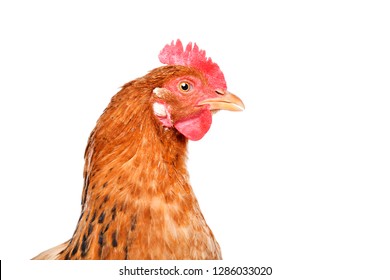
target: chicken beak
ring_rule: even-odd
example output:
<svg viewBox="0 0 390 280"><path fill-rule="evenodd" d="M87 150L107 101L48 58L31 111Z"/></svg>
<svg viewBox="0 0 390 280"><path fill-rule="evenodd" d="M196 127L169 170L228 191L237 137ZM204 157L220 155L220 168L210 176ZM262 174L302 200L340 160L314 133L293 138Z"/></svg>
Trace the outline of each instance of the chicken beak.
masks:
<svg viewBox="0 0 390 280"><path fill-rule="evenodd" d="M211 111L223 110L236 111L243 111L245 108L244 104L240 98L233 94L225 90L216 90L216 93L220 95L220 97L214 98L206 99L198 103L200 105L209 105Z"/></svg>

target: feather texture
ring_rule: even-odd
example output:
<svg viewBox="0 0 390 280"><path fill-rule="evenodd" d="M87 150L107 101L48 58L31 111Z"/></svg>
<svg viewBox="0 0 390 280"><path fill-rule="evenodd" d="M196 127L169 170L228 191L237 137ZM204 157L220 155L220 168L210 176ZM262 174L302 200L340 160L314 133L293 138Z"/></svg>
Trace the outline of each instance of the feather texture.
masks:
<svg viewBox="0 0 390 280"><path fill-rule="evenodd" d="M91 134L85 154L84 187L82 198L82 211L75 233L70 241L39 255L35 259L49 258L56 259L221 259L221 254L219 246L204 219L190 184L186 167L186 151L187 139L175 130L166 130L154 116L151 100L154 88L161 87L165 79L179 75L190 74L193 70L171 66L166 66L154 70L146 76L126 84L120 92L114 96Z"/></svg>
<svg viewBox="0 0 390 280"><path fill-rule="evenodd" d="M62 260L81 259L222 259L219 245L203 216L189 181L189 177L186 167L188 139L197 140L203 137L210 127L212 119L212 113L221 109L236 111L243 110L244 106L240 99L227 91L224 77L218 66L195 45L189 44L184 51L180 40L167 46L160 52L160 61L169 65L156 68L146 75L127 83L113 98L99 119L89 138L85 153L84 184L81 201L81 214L74 233L71 240L38 255L33 259L58 259Z"/></svg>

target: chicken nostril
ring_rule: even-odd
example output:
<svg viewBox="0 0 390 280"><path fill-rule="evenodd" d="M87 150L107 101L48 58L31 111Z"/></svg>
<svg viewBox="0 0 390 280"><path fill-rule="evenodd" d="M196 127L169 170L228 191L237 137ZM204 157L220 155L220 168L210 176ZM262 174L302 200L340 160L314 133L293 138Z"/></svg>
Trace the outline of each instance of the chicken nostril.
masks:
<svg viewBox="0 0 390 280"><path fill-rule="evenodd" d="M220 89L214 91L216 92L216 93L220 95L224 95L226 93L222 90L218 90Z"/></svg>

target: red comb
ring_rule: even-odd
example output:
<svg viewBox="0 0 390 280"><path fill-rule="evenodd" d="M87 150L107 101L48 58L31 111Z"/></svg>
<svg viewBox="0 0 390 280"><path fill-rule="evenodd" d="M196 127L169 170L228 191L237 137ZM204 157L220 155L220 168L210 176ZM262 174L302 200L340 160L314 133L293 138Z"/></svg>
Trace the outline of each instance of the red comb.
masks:
<svg viewBox="0 0 390 280"><path fill-rule="evenodd" d="M219 67L216 63L212 62L212 59L206 57L206 53L204 50L200 50L196 44L193 47L191 41L187 46L185 51L181 42L178 38L175 45L174 40L170 45L168 44L160 51L159 58L160 62L164 64L173 65L180 65L185 66L192 67L204 73L210 85L217 89L226 89L226 82L223 74Z"/></svg>

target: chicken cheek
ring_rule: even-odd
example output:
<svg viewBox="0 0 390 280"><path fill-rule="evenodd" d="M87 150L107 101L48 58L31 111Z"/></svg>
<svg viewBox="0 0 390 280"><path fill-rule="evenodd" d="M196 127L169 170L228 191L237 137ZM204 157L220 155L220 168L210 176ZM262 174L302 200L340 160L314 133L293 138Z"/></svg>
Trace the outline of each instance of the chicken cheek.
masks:
<svg viewBox="0 0 390 280"><path fill-rule="evenodd" d="M194 141L200 140L206 134L210 128L212 121L212 115L209 109L205 109L200 111L198 114L182 120L177 121L174 123L174 127L187 138Z"/></svg>

